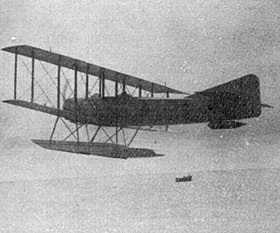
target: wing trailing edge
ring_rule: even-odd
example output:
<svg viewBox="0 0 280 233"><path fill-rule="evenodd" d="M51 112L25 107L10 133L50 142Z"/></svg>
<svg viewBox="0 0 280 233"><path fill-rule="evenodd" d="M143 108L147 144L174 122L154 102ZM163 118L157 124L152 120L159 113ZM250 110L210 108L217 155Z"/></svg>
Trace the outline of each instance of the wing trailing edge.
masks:
<svg viewBox="0 0 280 233"><path fill-rule="evenodd" d="M22 100L5 100L2 102L6 103L30 109L37 111L43 112L48 114L57 116L62 117L68 118L72 116L73 114L67 111L42 105Z"/></svg>
<svg viewBox="0 0 280 233"><path fill-rule="evenodd" d="M59 109L38 104L26 101L20 100L5 100L4 103L12 104L13 105L18 106L29 109L45 113L59 117L62 117L72 122L89 123L90 123L94 124L95 122L91 121L93 120L82 115L77 112L77 114L64 110Z"/></svg>

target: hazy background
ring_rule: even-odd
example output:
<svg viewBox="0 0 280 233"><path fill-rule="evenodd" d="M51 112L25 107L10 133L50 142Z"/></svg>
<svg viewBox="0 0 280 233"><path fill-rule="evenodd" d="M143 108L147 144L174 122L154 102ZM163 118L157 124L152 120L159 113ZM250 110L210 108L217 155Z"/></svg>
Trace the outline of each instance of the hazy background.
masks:
<svg viewBox="0 0 280 233"><path fill-rule="evenodd" d="M49 138L55 117L0 103L0 140L1 144L0 169L0 229L5 232L78 232L222 232L279 232L279 169L280 165L279 150L280 123L279 116L280 60L279 1L117 1L50 1L0 1L0 48L13 45L26 44L60 53L162 84L166 82L169 87L188 92L198 91L233 79L249 73L255 74L260 78L262 102L273 105L275 109L264 109L260 118L247 120L248 125L239 129L211 131L206 125L191 125L171 128L179 133L156 133L140 132L133 145L152 148L167 156L153 159L118 160L49 151L40 148L30 142L31 138ZM1 86L1 100L13 99L13 66L14 58L11 54L0 52ZM193 183L175 184L175 177L192 173L194 179ZM18 74L23 86L30 81L23 72Z"/></svg>

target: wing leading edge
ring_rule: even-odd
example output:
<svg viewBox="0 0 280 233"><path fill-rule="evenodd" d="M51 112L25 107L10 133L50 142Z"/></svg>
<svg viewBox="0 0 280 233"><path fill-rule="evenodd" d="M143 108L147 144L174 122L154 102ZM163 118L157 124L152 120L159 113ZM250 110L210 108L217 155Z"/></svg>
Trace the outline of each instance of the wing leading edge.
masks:
<svg viewBox="0 0 280 233"><path fill-rule="evenodd" d="M4 48L1 50L8 52L32 58L49 63L70 69L75 70L76 68L78 72L88 73L89 75L98 76L103 75L104 78L111 81L120 83L124 83L129 86L137 88L141 88L143 90L155 93L164 93L183 94L187 93L177 90L158 84L151 82L129 75L112 70L106 68L73 58L38 48L26 45L18 45Z"/></svg>

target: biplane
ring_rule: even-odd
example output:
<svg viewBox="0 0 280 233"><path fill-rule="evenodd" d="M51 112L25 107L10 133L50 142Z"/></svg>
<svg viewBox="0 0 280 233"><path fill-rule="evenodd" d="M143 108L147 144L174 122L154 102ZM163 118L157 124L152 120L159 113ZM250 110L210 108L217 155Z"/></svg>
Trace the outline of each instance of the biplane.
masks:
<svg viewBox="0 0 280 233"><path fill-rule="evenodd" d="M134 148L130 146L139 130L158 131L153 127L162 126L168 131L168 126L175 125L197 123L207 123L210 129L234 129L245 125L242 119L259 117L261 113L261 107L271 107L261 103L259 78L252 73L229 82L201 91L191 94L139 78L56 53L38 48L25 45L19 45L1 49L15 55L14 72L14 98L3 102L56 116L55 122L49 140L31 140L36 144L46 149L124 159L131 158L163 156L151 149L145 148ZM36 103L34 87L38 84L39 91L45 94L43 89L35 79L35 61L54 65L56 70L54 80L56 104L51 105ZM31 58L30 79L31 84L29 101L17 98L18 72L18 57L23 57ZM62 69L71 70L74 82L73 97L66 98L64 91L61 87L62 77ZM62 140L54 140L53 137L59 118L69 131L69 135ZM95 77L99 86L96 94L90 94L90 80ZM85 93L82 93L83 97L78 97L79 88L78 81L79 75L83 75ZM106 92L105 81L111 81L114 87L114 94L109 96ZM84 125L87 135L87 140L81 140L79 132ZM103 129L107 137L102 141L97 141L98 136ZM129 140L125 137L124 130L134 130ZM91 137L88 129L88 125L94 125L94 130ZM134 88L134 94L128 93L128 87ZM108 133L105 129L110 128L114 132ZM74 129L68 127L69 121ZM76 140L68 141L71 136ZM182 97L170 97L171 94ZM156 94L162 95L156 98ZM60 100L64 100L62 106ZM67 80L66 85L70 84Z"/></svg>

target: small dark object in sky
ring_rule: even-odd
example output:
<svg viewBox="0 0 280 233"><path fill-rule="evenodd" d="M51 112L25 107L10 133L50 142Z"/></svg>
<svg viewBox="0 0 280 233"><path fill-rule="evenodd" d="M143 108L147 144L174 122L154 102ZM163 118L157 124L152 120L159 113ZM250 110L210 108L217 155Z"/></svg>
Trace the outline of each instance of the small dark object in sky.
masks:
<svg viewBox="0 0 280 233"><path fill-rule="evenodd" d="M181 177L177 178L176 177L176 182L188 182L192 180L192 176L190 175L186 176L184 176L180 178Z"/></svg>

